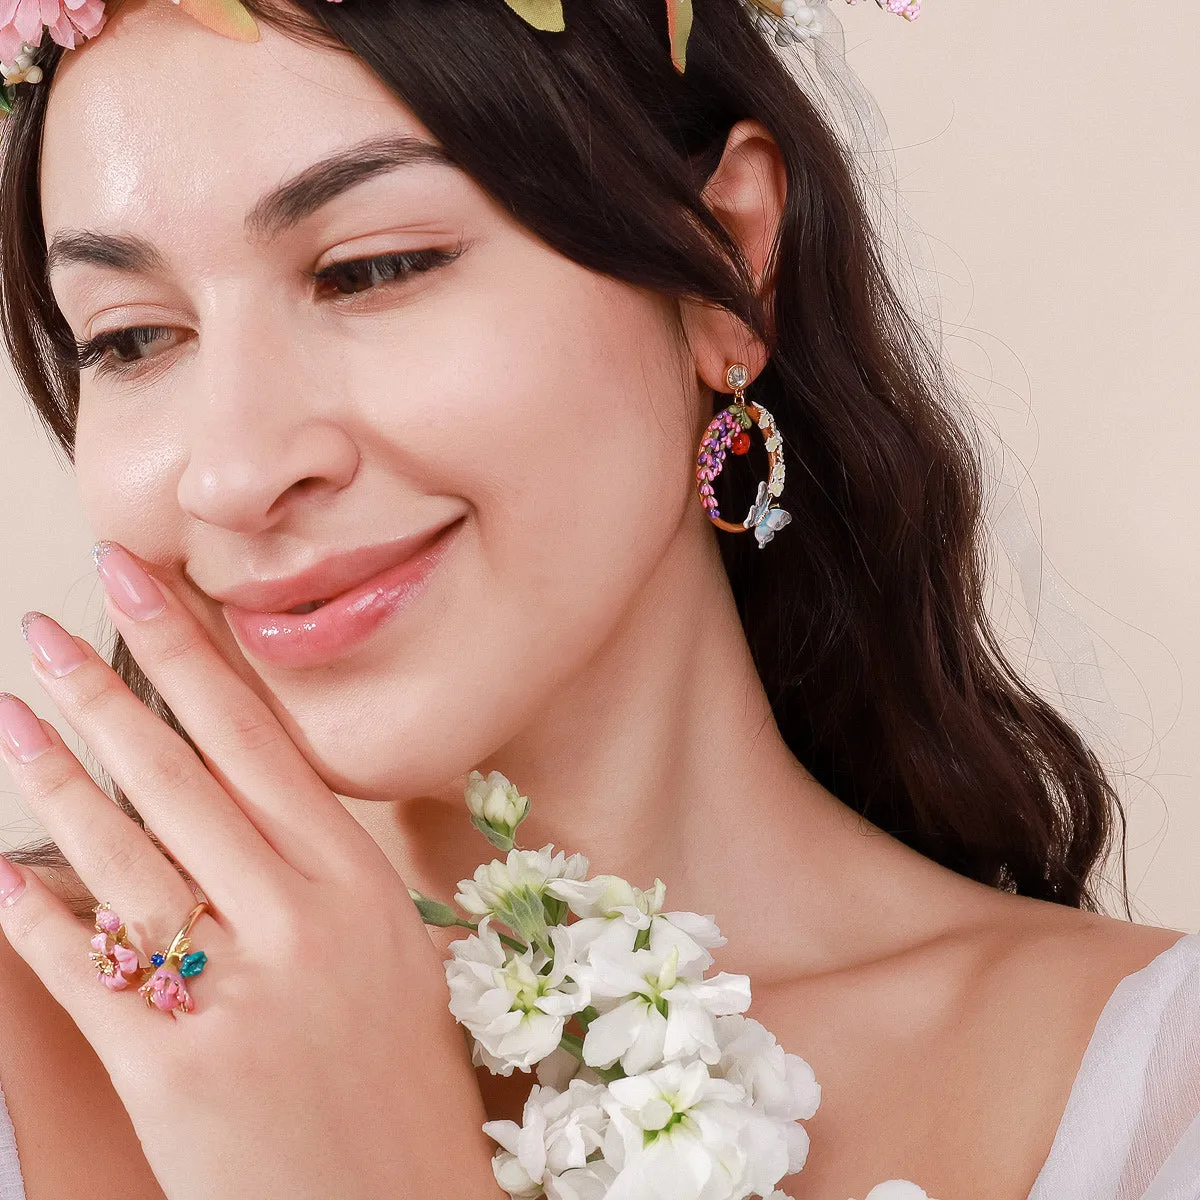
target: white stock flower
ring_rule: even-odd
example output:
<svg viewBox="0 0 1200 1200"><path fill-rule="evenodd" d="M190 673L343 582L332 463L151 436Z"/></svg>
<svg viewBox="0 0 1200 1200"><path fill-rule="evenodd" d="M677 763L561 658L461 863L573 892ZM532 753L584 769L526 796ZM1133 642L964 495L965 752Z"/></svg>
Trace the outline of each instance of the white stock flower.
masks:
<svg viewBox="0 0 1200 1200"><path fill-rule="evenodd" d="M555 962L548 974L539 973L548 960L540 951L531 948L519 953L507 952L486 916L480 921L477 933L450 943L451 957L444 965L450 992L449 1012L473 1034L472 1061L498 1075L509 1076L515 1068L526 1071L558 1046L566 1020L589 1003L588 988L566 974L572 965L569 936L564 925L551 928Z"/></svg>
<svg viewBox="0 0 1200 1200"><path fill-rule="evenodd" d="M748 977L723 972L709 979L692 980L678 977L679 948L673 945L667 955L643 948L613 958L591 951L586 962L574 964L569 971L586 989L601 1014L590 1021L583 1042L583 1059L587 1066L605 1068L620 1060L623 1071L632 1076L663 1063L696 1055L708 1062L716 1062L720 1055L713 1025L713 1017L745 1011L751 1001Z"/></svg>
<svg viewBox="0 0 1200 1200"><path fill-rule="evenodd" d="M714 1022L716 1038L721 1052L719 1061L712 1068L712 1074L740 1084L746 1091L752 1103L770 1117L780 1122L789 1150L789 1174L802 1170L811 1144L808 1131L794 1122L811 1118L820 1106L821 1088L810 1065L802 1057L784 1051L773 1034L758 1021L739 1014L720 1016Z"/></svg>
<svg viewBox="0 0 1200 1200"><path fill-rule="evenodd" d="M462 908L475 915L495 914L513 907L515 895L529 894L541 901L550 880L562 878L573 880L584 879L588 869L588 860L581 854L566 855L562 850L552 854L553 844L548 844L538 850L510 850L505 860L494 860L477 868L472 879L459 881L455 898Z"/></svg>
<svg viewBox="0 0 1200 1200"><path fill-rule="evenodd" d="M590 1168L587 1157L600 1148L608 1118L602 1102L607 1093L604 1087L575 1080L563 1091L534 1084L525 1102L520 1125L510 1120L487 1121L481 1129L503 1148L493 1158L493 1172L499 1185L515 1197L537 1197L544 1190L565 1200L588 1197L588 1188L599 1178ZM560 1188L559 1179L566 1179Z"/></svg>
<svg viewBox="0 0 1200 1200"><path fill-rule="evenodd" d="M561 1091L565 1090L572 1079L578 1079L585 1082L598 1083L602 1082L601 1078L595 1071L583 1064L578 1056L565 1049L558 1047L545 1057L536 1063L535 1072L538 1083Z"/></svg>
<svg viewBox="0 0 1200 1200"><path fill-rule="evenodd" d="M494 1177L501 1188L506 1191L513 1200L533 1200L544 1195L544 1189L540 1180L533 1180L523 1167L518 1157L507 1152L500 1152L493 1156L492 1165Z"/></svg>
<svg viewBox="0 0 1200 1200"><path fill-rule="evenodd" d="M682 911L665 913L643 912L639 906L621 906L608 914L581 918L570 925L578 959L585 961L592 952L615 958L643 947L664 956L673 946L679 949L678 974L698 979L715 961L709 950L724 945L727 940L710 917ZM567 889L556 883L547 887L557 897ZM651 903L654 893L640 893L645 902Z"/></svg>
<svg viewBox="0 0 1200 1200"><path fill-rule="evenodd" d="M514 832L529 813L529 801L499 770L493 770L485 777L477 770L471 770L464 795L473 823L499 848L511 850Z"/></svg>
<svg viewBox="0 0 1200 1200"><path fill-rule="evenodd" d="M689 912L661 913L667 886L657 877L652 890L644 890L615 875L599 875L589 880L555 880L546 887L550 894L566 902L571 912L580 919L571 926L578 956L582 958L590 948L608 955L618 955L647 945L645 931L649 929L648 948L665 952L673 943L680 948L679 974L698 976L715 961L707 951L727 943L712 918Z"/></svg>
<svg viewBox="0 0 1200 1200"><path fill-rule="evenodd" d="M787 1171L787 1149L778 1125L748 1103L744 1089L731 1081L711 1077L704 1062L673 1062L648 1073L611 1081L605 1106L611 1118L604 1137L604 1159L618 1171L605 1200L741 1200L752 1195L767 1195Z"/></svg>
<svg viewBox="0 0 1200 1200"><path fill-rule="evenodd" d="M547 1181L546 1194L549 1200L607 1200L609 1189L616 1173L602 1158L583 1168L573 1168L556 1177L552 1177Z"/></svg>
<svg viewBox="0 0 1200 1200"><path fill-rule="evenodd" d="M924 1190L914 1183L905 1180L893 1179L874 1186L864 1200L933 1200Z"/></svg>
<svg viewBox="0 0 1200 1200"><path fill-rule="evenodd" d="M598 875L589 880L571 881L556 881L547 888L554 895L566 901L571 912L579 918L613 917L620 916L636 929L645 928L649 923L650 916L660 912L665 896L665 883L656 877L653 890L644 891L620 877L612 875Z"/></svg>

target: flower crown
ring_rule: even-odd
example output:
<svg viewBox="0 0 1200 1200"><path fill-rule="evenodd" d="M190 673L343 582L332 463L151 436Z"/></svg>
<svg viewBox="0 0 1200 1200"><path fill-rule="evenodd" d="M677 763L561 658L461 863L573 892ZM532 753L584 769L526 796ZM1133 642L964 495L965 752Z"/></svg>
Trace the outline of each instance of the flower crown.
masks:
<svg viewBox="0 0 1200 1200"><path fill-rule="evenodd" d="M40 82L43 74L35 59L48 28L52 41L69 50L100 33L106 21L105 0L0 0L0 115L10 112L15 84ZM259 40L257 24L240 0L171 0L196 20L223 36L249 43ZM796 40L810 40L822 33L817 8L824 0L804 4L799 0L742 0L747 4L769 15ZM665 0L671 61L681 75L685 69L686 46L693 21L693 0ZM508 7L535 29L556 32L566 29L561 0L504 0ZM921 0L875 0L880 7L913 21L920 14Z"/></svg>

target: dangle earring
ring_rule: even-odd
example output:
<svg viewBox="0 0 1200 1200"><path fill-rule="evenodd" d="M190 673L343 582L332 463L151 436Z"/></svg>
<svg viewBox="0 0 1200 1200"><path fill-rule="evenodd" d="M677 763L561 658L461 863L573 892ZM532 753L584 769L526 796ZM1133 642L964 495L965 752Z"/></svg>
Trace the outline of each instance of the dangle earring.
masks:
<svg viewBox="0 0 1200 1200"><path fill-rule="evenodd" d="M699 497L710 519L718 528L735 533L747 532L753 528L759 549L764 548L778 530L790 523L792 517L783 508L771 507L771 499L780 495L784 481L782 441L771 414L765 409L745 399L743 390L749 381L749 372L746 364L734 363L727 369L725 382L735 393L734 401L718 413L706 429L701 442L696 471ZM724 520L720 516L712 484L723 468L727 453L744 454L749 450L751 440L748 431L756 424L762 433L769 458L769 479L759 483L756 497L747 517L740 525Z"/></svg>

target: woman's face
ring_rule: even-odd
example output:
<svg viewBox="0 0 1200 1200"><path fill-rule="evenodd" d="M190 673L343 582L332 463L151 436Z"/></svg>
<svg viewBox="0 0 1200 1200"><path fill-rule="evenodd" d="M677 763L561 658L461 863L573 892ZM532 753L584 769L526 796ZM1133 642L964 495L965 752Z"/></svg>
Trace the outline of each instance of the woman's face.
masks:
<svg viewBox="0 0 1200 1200"><path fill-rule="evenodd" d="M677 329L675 304L585 270L534 238L458 170L430 161L379 172L343 189L348 170L274 203L263 199L320 161L371 138L434 138L356 59L292 42L264 25L258 44L217 37L170 5L133 2L114 14L100 37L65 55L49 102L40 182L47 241L64 240L51 278L55 296L77 339L153 325L156 340L121 339L102 368L83 370L75 463L86 517L96 535L123 543L177 589L235 668L261 692L335 791L364 798L389 798L435 787L474 766L544 712L616 634L681 529L708 531L689 476L704 395ZM317 615L235 620L220 602L231 590L294 575L334 555L442 528L434 563L403 605L346 644L352 613L317 629ZM311 280L331 264L396 253L422 254L430 269L403 276L394 263ZM143 254L118 256L81 232L143 242ZM388 550L350 576L377 575L401 556Z"/></svg>

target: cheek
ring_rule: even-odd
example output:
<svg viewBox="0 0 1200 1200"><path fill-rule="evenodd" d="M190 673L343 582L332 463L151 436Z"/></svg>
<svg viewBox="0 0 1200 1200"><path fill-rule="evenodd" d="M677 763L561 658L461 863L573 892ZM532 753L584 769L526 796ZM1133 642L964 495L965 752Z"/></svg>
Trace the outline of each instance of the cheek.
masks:
<svg viewBox="0 0 1200 1200"><path fill-rule="evenodd" d="M515 303L480 320L474 372L460 363L460 387L447 389L444 415L455 432L455 451L468 474L460 486L475 507L487 565L524 613L560 641L589 639L598 627L611 626L633 591L649 574L680 520L694 420L683 393L678 354L662 304L613 281L601 280L571 264L555 265L555 280L541 284L539 308ZM543 314L533 324L529 312Z"/></svg>
<svg viewBox="0 0 1200 1200"><path fill-rule="evenodd" d="M313 678L287 699L338 791L366 798L438 785L476 765L545 712L554 695L586 671L660 564L692 502L702 522L691 474L699 399L685 387L684 362L666 303L569 265L514 296L482 286L463 291L453 345L437 331L421 356L430 404L413 428L413 406L389 413L391 453L410 457L393 472L427 471L422 490L464 498L472 512L418 622L400 628L340 679L342 702Z"/></svg>
<svg viewBox="0 0 1200 1200"><path fill-rule="evenodd" d="M159 436L149 421L124 419L91 403L80 410L75 443L75 473L85 520L97 536L117 540L145 558L167 560L178 556L182 535L182 515L175 495L165 482L178 476L180 449L174 441Z"/></svg>

